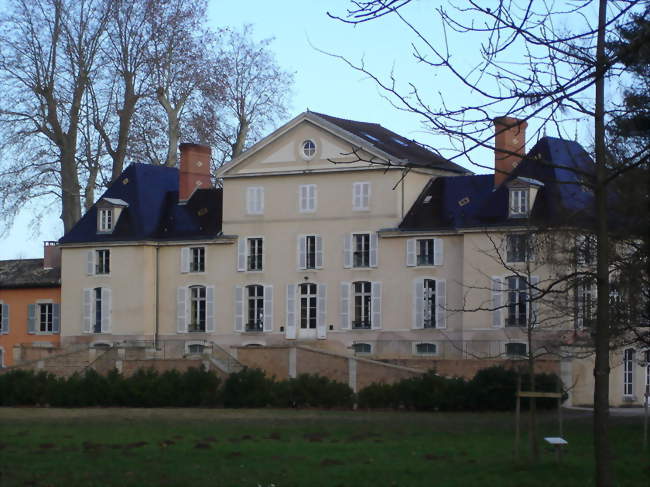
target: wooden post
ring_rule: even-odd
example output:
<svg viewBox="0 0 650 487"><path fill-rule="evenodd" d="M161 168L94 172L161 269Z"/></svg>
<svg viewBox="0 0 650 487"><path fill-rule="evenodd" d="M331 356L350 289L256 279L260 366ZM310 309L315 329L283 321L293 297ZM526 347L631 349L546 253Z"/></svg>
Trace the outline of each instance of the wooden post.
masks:
<svg viewBox="0 0 650 487"><path fill-rule="evenodd" d="M561 395L558 398L558 411L559 433L559 437L563 437L563 426L562 403L562 384L561 380L559 376L557 376L557 393Z"/></svg>
<svg viewBox="0 0 650 487"><path fill-rule="evenodd" d="M516 406L516 418L515 441L515 459L519 461L519 454L520 432L520 403L521 397L520 399L521 385L521 376L519 373L517 376L517 383Z"/></svg>

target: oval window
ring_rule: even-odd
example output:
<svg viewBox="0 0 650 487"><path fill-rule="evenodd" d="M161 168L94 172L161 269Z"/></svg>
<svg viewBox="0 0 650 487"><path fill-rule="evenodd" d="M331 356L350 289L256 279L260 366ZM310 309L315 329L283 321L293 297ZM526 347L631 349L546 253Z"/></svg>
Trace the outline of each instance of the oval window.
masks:
<svg viewBox="0 0 650 487"><path fill-rule="evenodd" d="M316 153L316 146L315 142L309 139L305 140L302 144L302 151L303 155L306 159L310 159L314 157Z"/></svg>

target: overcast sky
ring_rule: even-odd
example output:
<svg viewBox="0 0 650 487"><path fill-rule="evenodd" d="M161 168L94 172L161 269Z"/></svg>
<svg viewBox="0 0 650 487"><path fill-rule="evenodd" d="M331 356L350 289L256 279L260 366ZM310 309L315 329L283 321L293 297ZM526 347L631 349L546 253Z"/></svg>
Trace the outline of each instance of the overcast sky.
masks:
<svg viewBox="0 0 650 487"><path fill-rule="evenodd" d="M253 24L255 39L276 38L271 46L281 66L295 73L294 95L290 113L294 116L308 109L339 117L378 123L402 135L433 146L447 157L454 156L448 140L425 132L418 117L392 107L372 81L349 67L341 60L318 51L340 55L356 63L361 61L380 76L388 76L392 70L400 83L414 82L434 100L444 99L453 103L458 102L458 98L472 96L445 75L417 65L411 55L410 46L413 36L402 23L390 16L356 27L328 18L327 11L343 15L351 3L346 0L247 0L235 2L231 0L212 0L209 12L209 24L215 28L232 26L238 28L246 23ZM59 209L53 204L51 214L31 228L32 215L25 212L18 217L10 234L0 241L0 259L42 257L42 240L56 240L62 236L62 225L58 217ZM408 5L403 14L423 29L434 29L432 7L436 2L421 0ZM457 41L454 50L458 64L469 66L476 60L478 45L465 36ZM489 165L493 164L493 155L485 150L474 155L481 162ZM486 171L470 165L467 161L456 160L476 173ZM567 127L567 132L575 133L576 129L574 124ZM533 140L527 144L532 148Z"/></svg>

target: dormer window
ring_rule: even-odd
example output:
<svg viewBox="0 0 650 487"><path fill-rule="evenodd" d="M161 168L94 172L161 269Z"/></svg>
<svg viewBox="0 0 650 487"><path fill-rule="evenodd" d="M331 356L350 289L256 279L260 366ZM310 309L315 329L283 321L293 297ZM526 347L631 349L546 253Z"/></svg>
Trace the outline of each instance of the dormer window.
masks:
<svg viewBox="0 0 650 487"><path fill-rule="evenodd" d="M112 232L113 228L113 220L114 222L113 213L113 208L103 208L99 209L98 218L98 231L103 232Z"/></svg>
<svg viewBox="0 0 650 487"><path fill-rule="evenodd" d="M529 192L528 188L523 189L519 188L517 189L510 189L510 193L509 216L514 218L518 218L527 217L529 212Z"/></svg>
<svg viewBox="0 0 650 487"><path fill-rule="evenodd" d="M97 233L112 233L123 209L128 207L128 203L120 199L114 198L108 198L104 197L97 204Z"/></svg>

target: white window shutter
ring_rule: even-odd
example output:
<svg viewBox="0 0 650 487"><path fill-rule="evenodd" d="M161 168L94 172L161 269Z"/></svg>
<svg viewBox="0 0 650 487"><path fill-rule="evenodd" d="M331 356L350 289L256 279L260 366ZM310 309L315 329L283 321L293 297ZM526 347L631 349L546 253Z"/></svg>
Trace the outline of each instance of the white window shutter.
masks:
<svg viewBox="0 0 650 487"><path fill-rule="evenodd" d="M498 328L503 327L503 311L502 307L504 306L503 297L503 278L498 276L491 276L492 290L492 327Z"/></svg>
<svg viewBox="0 0 650 487"><path fill-rule="evenodd" d="M435 238L434 241L434 265L437 266L442 266L443 264L443 240L439 238Z"/></svg>
<svg viewBox="0 0 650 487"><path fill-rule="evenodd" d="M353 183L353 209L357 210L361 208L361 196L362 192L361 187L361 183Z"/></svg>
<svg viewBox="0 0 650 487"><path fill-rule="evenodd" d="M315 238L316 261L316 268L320 270L323 266L323 245L322 238L320 235L316 235Z"/></svg>
<svg viewBox="0 0 650 487"><path fill-rule="evenodd" d="M55 333L60 333L60 304L58 303L53 303L52 308L52 332Z"/></svg>
<svg viewBox="0 0 650 487"><path fill-rule="evenodd" d="M0 323L0 332L4 334L8 334L10 332L9 323L9 311L10 307L9 304L2 304L2 320Z"/></svg>
<svg viewBox="0 0 650 487"><path fill-rule="evenodd" d="M296 339L296 284L287 284L286 307L286 329L285 333L287 339Z"/></svg>
<svg viewBox="0 0 650 487"><path fill-rule="evenodd" d="M181 273L188 273L189 271L190 249L189 247L184 247L182 248L181 249Z"/></svg>
<svg viewBox="0 0 650 487"><path fill-rule="evenodd" d="M540 300L540 290L536 289L539 285L540 280L538 276L531 276L530 285L531 283L531 288L529 292L531 297L532 313L532 326L539 326L540 317L539 313L540 305L539 298Z"/></svg>
<svg viewBox="0 0 650 487"><path fill-rule="evenodd" d="M366 183L362 183L362 208L364 209L368 209L369 207L370 195L370 184L371 183L367 182Z"/></svg>
<svg viewBox="0 0 650 487"><path fill-rule="evenodd" d="M264 212L265 201L264 200L264 187L260 187L256 189L258 189L257 206L257 213L259 214L263 214Z"/></svg>
<svg viewBox="0 0 650 487"><path fill-rule="evenodd" d="M306 269L306 236L298 236L298 269Z"/></svg>
<svg viewBox="0 0 650 487"><path fill-rule="evenodd" d="M381 290L382 284L379 282L372 282L371 287L371 314L372 318L371 327L373 329L381 329L382 327L381 319L382 315L381 306Z"/></svg>
<svg viewBox="0 0 650 487"><path fill-rule="evenodd" d="M305 185L300 185L299 188L299 211L301 212L305 212L307 207L307 186Z"/></svg>
<svg viewBox="0 0 650 487"><path fill-rule="evenodd" d="M93 330L92 324L92 320L94 304L94 289L84 289L83 294L83 304L82 309L83 325L85 333L89 333Z"/></svg>
<svg viewBox="0 0 650 487"><path fill-rule="evenodd" d="M344 268L352 268L352 234L349 233L344 235Z"/></svg>
<svg viewBox="0 0 650 487"><path fill-rule="evenodd" d="M27 329L29 334L33 334L36 333L36 304L29 304L28 307L28 325Z"/></svg>
<svg viewBox="0 0 650 487"><path fill-rule="evenodd" d="M583 320L583 316L581 304L583 302L585 289L583 284L579 282L574 289L574 307L575 321L575 325L577 329L582 329L584 323Z"/></svg>
<svg viewBox="0 0 650 487"><path fill-rule="evenodd" d="M418 278L413 281L413 320L412 327L415 329L422 329L424 326L424 279Z"/></svg>
<svg viewBox="0 0 650 487"><path fill-rule="evenodd" d="M234 332L243 332L244 328L244 290L243 286L235 286L235 302L234 325Z"/></svg>
<svg viewBox="0 0 650 487"><path fill-rule="evenodd" d="M310 209L315 212L317 209L317 188L315 184L311 185L310 186Z"/></svg>
<svg viewBox="0 0 650 487"><path fill-rule="evenodd" d="M341 282L340 287L340 323L341 329L350 329L350 304L351 282Z"/></svg>
<svg viewBox="0 0 650 487"><path fill-rule="evenodd" d="M112 328L111 318L112 310L112 290L109 288L102 288L101 302L102 310L102 318L101 329L102 333L110 333Z"/></svg>
<svg viewBox="0 0 650 487"><path fill-rule="evenodd" d="M215 291L214 286L206 286L206 332L215 332Z"/></svg>
<svg viewBox="0 0 650 487"><path fill-rule="evenodd" d="M406 265L410 267L412 266L416 266L416 239L406 239Z"/></svg>
<svg viewBox="0 0 650 487"><path fill-rule="evenodd" d="M326 316L326 302L327 284L319 284L318 287L317 317L317 339L325 339L327 331Z"/></svg>
<svg viewBox="0 0 650 487"><path fill-rule="evenodd" d="M273 285L264 285L264 296L263 311L264 315L263 322L263 332L273 332Z"/></svg>
<svg viewBox="0 0 650 487"><path fill-rule="evenodd" d="M185 287L177 287L177 333L185 333L187 329L187 301L188 289Z"/></svg>
<svg viewBox="0 0 650 487"><path fill-rule="evenodd" d="M246 242L247 244L246 238L240 236L238 241L237 250L237 271L241 272L246 270Z"/></svg>
<svg viewBox="0 0 650 487"><path fill-rule="evenodd" d="M446 299L446 280L436 280L436 328L444 329L447 327L446 322L447 308Z"/></svg>
<svg viewBox="0 0 650 487"><path fill-rule="evenodd" d="M87 275L92 276L90 275L95 275L95 252L94 250L91 250L87 251Z"/></svg>
<svg viewBox="0 0 650 487"><path fill-rule="evenodd" d="M378 236L376 232L370 233L370 244L369 261L370 267L377 267L378 263Z"/></svg>
<svg viewBox="0 0 650 487"><path fill-rule="evenodd" d="M247 214L254 214L254 204L255 194L256 192L254 187L248 187L247 189L246 202L246 210Z"/></svg>

